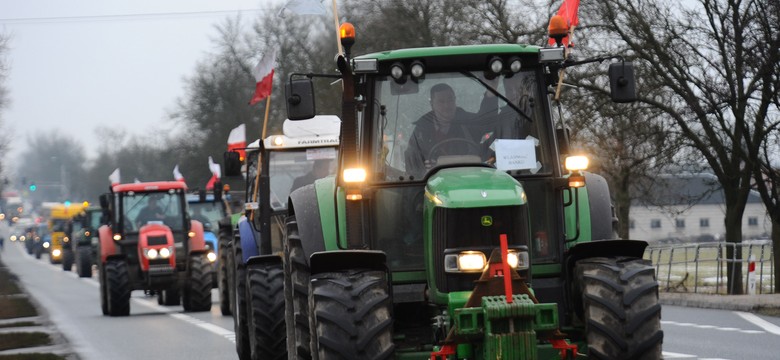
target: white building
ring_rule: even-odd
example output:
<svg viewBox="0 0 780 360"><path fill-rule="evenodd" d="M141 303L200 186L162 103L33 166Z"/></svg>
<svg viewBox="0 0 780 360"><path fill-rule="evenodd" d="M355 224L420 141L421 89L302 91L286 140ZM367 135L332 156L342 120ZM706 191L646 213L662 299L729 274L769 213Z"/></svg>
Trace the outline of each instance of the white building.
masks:
<svg viewBox="0 0 780 360"><path fill-rule="evenodd" d="M697 242L722 240L725 233L725 202L722 191L714 176L709 174L664 176L657 190L657 195L649 199L634 201L630 209L629 238L651 242L665 241L676 241ZM752 239L766 237L771 233L771 223L766 210L757 192L750 193L743 216L742 225L743 239Z"/></svg>

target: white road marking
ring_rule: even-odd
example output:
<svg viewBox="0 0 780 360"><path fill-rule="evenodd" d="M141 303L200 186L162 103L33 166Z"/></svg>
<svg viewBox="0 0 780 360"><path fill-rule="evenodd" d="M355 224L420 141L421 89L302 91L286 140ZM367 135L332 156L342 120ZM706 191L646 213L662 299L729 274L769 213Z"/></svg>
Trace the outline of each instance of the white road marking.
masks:
<svg viewBox="0 0 780 360"><path fill-rule="evenodd" d="M663 351L662 354L663 359L667 359L686 358L696 358L696 355L685 354Z"/></svg>
<svg viewBox="0 0 780 360"><path fill-rule="evenodd" d="M734 313L749 322L761 328L767 332L771 333L775 335L780 335L780 327L757 316L751 313L735 311Z"/></svg>
<svg viewBox="0 0 780 360"><path fill-rule="evenodd" d="M748 330L731 327L721 327L710 325L702 325L690 323L670 321L663 321L662 319L661 323L667 325L672 325L684 327L690 327L702 329L709 329L722 331L735 332L739 332L747 334L761 334L765 333L764 331L754 330Z"/></svg>

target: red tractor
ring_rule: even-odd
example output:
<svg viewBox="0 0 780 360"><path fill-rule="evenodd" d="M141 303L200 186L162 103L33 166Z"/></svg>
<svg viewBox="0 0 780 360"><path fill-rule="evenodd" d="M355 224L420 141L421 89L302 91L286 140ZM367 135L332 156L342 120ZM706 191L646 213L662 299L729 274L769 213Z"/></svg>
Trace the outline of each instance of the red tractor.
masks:
<svg viewBox="0 0 780 360"><path fill-rule="evenodd" d="M133 290L153 291L158 294L160 304L177 305L181 302L186 311L209 311L211 307L212 267L208 259L204 238L203 224L190 218L187 211L186 186L183 182L148 182L114 185L110 192L102 195L100 199L101 207L108 224L99 228L99 248L100 258L98 262L102 313L106 316L128 316L130 308L130 295Z"/></svg>

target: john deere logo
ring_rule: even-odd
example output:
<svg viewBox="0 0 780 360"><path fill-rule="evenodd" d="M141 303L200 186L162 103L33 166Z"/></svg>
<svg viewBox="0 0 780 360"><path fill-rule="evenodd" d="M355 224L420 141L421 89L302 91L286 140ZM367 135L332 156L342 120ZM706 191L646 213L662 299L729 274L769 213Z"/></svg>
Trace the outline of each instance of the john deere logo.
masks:
<svg viewBox="0 0 780 360"><path fill-rule="evenodd" d="M493 225L493 220L491 216L487 215L481 217L481 222L482 226L488 227Z"/></svg>

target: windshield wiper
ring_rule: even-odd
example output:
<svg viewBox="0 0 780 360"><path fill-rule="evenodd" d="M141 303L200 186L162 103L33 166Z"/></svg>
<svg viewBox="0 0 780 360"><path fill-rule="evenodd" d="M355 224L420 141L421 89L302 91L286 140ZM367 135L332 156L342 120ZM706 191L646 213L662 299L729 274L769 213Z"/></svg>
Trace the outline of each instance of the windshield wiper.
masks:
<svg viewBox="0 0 780 360"><path fill-rule="evenodd" d="M463 71L462 74L475 80L481 84L489 91L504 101L514 110L521 115L530 122L533 122L532 118L523 111L502 94L500 93L491 86L470 72Z"/></svg>

